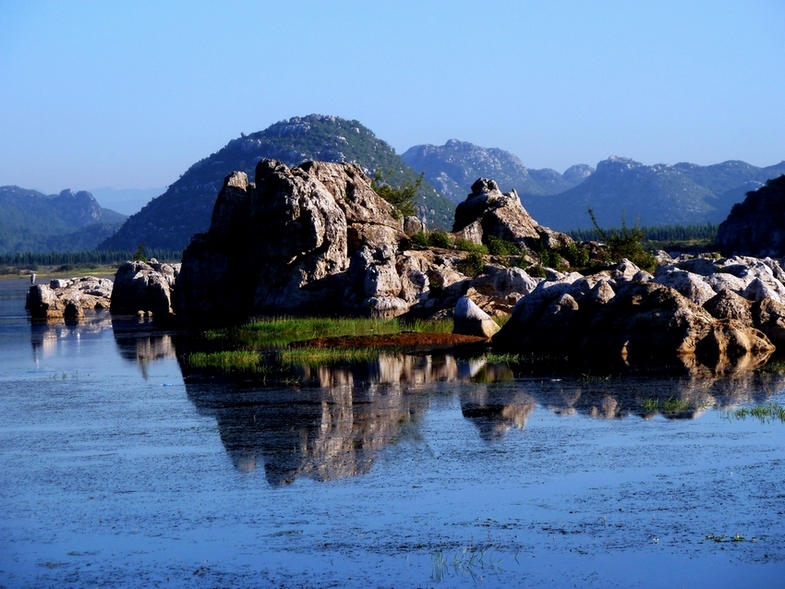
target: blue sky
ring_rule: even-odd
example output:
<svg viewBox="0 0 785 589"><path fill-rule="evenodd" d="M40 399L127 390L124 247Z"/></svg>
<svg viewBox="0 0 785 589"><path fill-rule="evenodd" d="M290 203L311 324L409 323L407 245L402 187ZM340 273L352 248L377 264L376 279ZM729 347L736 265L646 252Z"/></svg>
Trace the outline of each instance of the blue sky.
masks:
<svg viewBox="0 0 785 589"><path fill-rule="evenodd" d="M175 181L191 164L217 150L242 132L248 134L290 117L318 113L357 119L400 152L421 143L441 144L452 138L513 151L527 167L563 170L575 163L595 164L611 155L630 157L648 164L688 161L704 165L737 158L762 167L785 159L785 6L784 0L464 1L168 1L68 1L0 0L0 185L11 184L53 192L63 189L163 187Z"/></svg>

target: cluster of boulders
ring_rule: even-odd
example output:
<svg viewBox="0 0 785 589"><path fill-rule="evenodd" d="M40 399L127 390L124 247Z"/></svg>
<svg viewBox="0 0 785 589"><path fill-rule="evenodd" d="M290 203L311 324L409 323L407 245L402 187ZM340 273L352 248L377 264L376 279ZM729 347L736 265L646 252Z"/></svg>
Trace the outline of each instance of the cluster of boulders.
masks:
<svg viewBox="0 0 785 589"><path fill-rule="evenodd" d="M109 310L113 285L112 280L88 276L73 279L55 279L46 284L33 284L28 291L25 308L30 311L31 317L38 319L78 319L84 316L86 310Z"/></svg>
<svg viewBox="0 0 785 589"><path fill-rule="evenodd" d="M654 275L643 271L626 260L613 268L588 276L572 273L543 280L515 306L511 318L492 340L497 349L548 357L569 357L576 361L597 358L627 366L644 366L654 362L679 360L688 365L701 365L719 371L753 367L767 360L777 345L785 345L785 272L777 260L738 257L726 258L671 258L663 253Z"/></svg>
<svg viewBox="0 0 785 589"><path fill-rule="evenodd" d="M121 265L113 280L88 276L68 279L54 279L45 284L34 284L29 289L25 306L33 319L78 319L84 317L85 312L107 310L115 314L130 314L148 317L164 318L172 316L172 298L175 282L179 274L180 264L160 263L154 258L149 261L128 261Z"/></svg>

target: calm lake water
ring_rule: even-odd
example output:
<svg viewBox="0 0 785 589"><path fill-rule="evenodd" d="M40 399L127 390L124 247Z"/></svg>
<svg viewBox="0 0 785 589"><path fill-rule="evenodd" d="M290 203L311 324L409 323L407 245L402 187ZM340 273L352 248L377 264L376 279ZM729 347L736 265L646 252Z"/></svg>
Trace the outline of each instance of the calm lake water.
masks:
<svg viewBox="0 0 785 589"><path fill-rule="evenodd" d="M513 378L509 370L445 356L389 357L371 365L303 371L289 388L184 375L176 357L178 335L100 315L78 325L31 325L24 310L25 280L0 280L0 587L782 587L785 579L785 425L779 421L733 418L728 409L785 401L783 377L744 375L719 381L694 378ZM642 413L642 398L674 409Z"/></svg>

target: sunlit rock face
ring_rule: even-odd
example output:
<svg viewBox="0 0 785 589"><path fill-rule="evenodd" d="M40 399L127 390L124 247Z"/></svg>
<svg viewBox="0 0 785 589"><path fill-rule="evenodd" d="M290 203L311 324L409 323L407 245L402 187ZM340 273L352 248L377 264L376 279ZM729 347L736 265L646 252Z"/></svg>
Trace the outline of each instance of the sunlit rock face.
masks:
<svg viewBox="0 0 785 589"><path fill-rule="evenodd" d="M237 172L227 177L215 205L211 226L207 233L196 235L183 255L183 268L178 287L177 313L186 320L206 315L241 318L256 314L327 314L341 311L351 256L363 247L373 248L385 246L397 250L400 239L405 239L401 221L394 217L392 207L374 192L367 177L356 165L310 162L291 168L274 160L262 160L256 167L255 183L250 183L244 173Z"/></svg>
<svg viewBox="0 0 785 589"><path fill-rule="evenodd" d="M113 281L103 278L86 276L77 278L52 280L49 284L40 284L32 285L28 293L25 307L34 319L76 319L84 317L85 311L105 310L110 308L113 289Z"/></svg>

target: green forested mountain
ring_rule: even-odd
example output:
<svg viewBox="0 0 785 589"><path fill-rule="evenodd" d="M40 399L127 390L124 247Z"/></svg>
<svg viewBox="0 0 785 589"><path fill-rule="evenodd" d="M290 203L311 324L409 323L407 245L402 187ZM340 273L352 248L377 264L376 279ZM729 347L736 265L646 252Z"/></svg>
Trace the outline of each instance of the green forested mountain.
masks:
<svg viewBox="0 0 785 589"><path fill-rule="evenodd" d="M293 166L308 160L358 163L370 176L379 169L392 185L407 180L414 182L418 176L395 152L391 147L358 122L330 116L312 115L305 117L297 117L277 123L262 131L234 139L217 152L191 166L165 193L154 199L129 219L115 235L103 242L102 249L134 249L140 242L149 247L183 249L195 233L206 231L209 225L214 203L224 178L233 171L245 171L253 181L256 164L263 158L272 158ZM419 213L430 227L451 227L454 207L430 185L422 183L417 198Z"/></svg>
<svg viewBox="0 0 785 589"><path fill-rule="evenodd" d="M89 192L64 190L60 194L47 196L37 191L13 186L1 186L0 191L0 253L9 253L25 251L39 252L52 251L75 251L92 249L109 236L122 224L126 217L114 211L102 208Z"/></svg>

